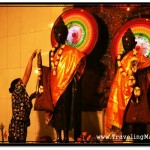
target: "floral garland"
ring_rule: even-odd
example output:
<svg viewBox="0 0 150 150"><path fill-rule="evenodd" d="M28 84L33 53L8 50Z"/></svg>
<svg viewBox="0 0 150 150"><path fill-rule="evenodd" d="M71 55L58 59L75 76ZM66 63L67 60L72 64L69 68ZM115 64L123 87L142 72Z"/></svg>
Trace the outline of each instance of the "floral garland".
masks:
<svg viewBox="0 0 150 150"><path fill-rule="evenodd" d="M117 57L117 64L119 68L120 73L124 76L127 77L128 77L128 86L133 87L134 87L134 91L134 94L136 99L136 103L137 103L139 102L138 97L140 96L141 92L140 88L137 86L135 88L134 86L136 82L136 80L134 76L134 75L137 71L137 63L138 65L137 60L138 60L137 55L137 50L135 49L133 49L133 56L130 63L131 63L130 67L131 66L127 71L127 72L124 71L121 63L121 55L125 52L121 51ZM132 101L133 103L133 100Z"/></svg>
<svg viewBox="0 0 150 150"><path fill-rule="evenodd" d="M55 48L54 46L50 52L50 57L51 65L53 73L53 75L56 75L57 73L57 68L62 54L64 47L65 49L65 44L63 44L60 48L58 52L58 56L57 54L56 59L55 63L54 60L55 51L58 46L59 45L55 45ZM38 84L39 84L40 79L41 80L42 73L42 69L39 65L38 67ZM44 91L44 89L43 85L39 85L38 86L38 92L41 93L45 92ZM36 53L40 54L41 50ZM38 59L40 59L39 56Z"/></svg>
<svg viewBox="0 0 150 150"><path fill-rule="evenodd" d="M56 61L54 61L54 59L55 51L57 47L57 44L55 47L54 46L50 52L50 60L53 73L53 75L56 75L57 73L57 68L62 54L64 47L65 49L65 44L63 44L58 51L58 55L56 57Z"/></svg>

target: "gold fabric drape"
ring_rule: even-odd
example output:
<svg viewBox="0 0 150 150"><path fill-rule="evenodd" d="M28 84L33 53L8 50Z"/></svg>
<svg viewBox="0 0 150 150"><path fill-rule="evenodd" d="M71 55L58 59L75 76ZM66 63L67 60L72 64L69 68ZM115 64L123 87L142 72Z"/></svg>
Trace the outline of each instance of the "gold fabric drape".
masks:
<svg viewBox="0 0 150 150"><path fill-rule="evenodd" d="M71 81L75 73L78 72L81 76L84 70L85 64L85 55L73 47L68 45L67 44L63 50L59 63L57 67L57 74L55 75L54 76L51 69L51 73L50 76L51 84L50 86L51 90L52 98L54 106L56 106L56 104L59 98L63 92L64 92L68 85ZM54 61L56 60L57 54L59 50L58 49L54 57Z"/></svg>
<svg viewBox="0 0 150 150"><path fill-rule="evenodd" d="M128 85L128 77L123 76L123 75L118 69L117 72L111 87L109 98L106 111L106 129L108 132L110 128L111 130L112 125L117 127L121 129L123 125L124 117L125 110L128 103L132 94L133 88ZM131 58L133 57L133 53L132 51L125 55L121 62L122 66L124 71L127 72L131 66ZM138 69L142 69L150 66L150 59L147 58L140 54L137 54L138 62Z"/></svg>

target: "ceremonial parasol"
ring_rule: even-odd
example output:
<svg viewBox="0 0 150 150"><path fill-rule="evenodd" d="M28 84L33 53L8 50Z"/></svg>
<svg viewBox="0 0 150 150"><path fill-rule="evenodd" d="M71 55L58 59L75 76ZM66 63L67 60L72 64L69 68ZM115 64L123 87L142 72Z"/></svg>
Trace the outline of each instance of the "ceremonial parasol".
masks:
<svg viewBox="0 0 150 150"><path fill-rule="evenodd" d="M71 9L66 11L60 15L56 20L53 27L55 26L55 25L58 21L60 17L61 16L68 28L68 32L67 41L68 45L70 45L76 48L80 51L88 55L93 49L97 41L98 37L98 26L96 21L93 15L89 12L84 9L77 8L73 8ZM51 38L51 42L52 46L56 45L57 43L54 36L54 28L52 28Z"/></svg>
<svg viewBox="0 0 150 150"><path fill-rule="evenodd" d="M111 53L113 61L114 63L115 61L115 59L119 52L119 51L123 50L126 51L123 48L122 42L122 38L124 34L127 30L129 28L131 28L132 31L135 36L137 42L136 47L135 47L139 54L140 53L141 53L147 57L150 58L150 19L144 18L135 18L137 19L133 19L125 23L117 32L114 36L113 41L112 39L111 49Z"/></svg>

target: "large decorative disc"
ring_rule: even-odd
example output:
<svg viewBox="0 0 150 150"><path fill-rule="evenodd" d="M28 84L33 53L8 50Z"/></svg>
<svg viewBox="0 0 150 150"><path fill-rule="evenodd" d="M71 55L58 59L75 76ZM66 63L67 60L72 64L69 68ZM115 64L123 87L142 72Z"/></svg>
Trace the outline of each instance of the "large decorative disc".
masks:
<svg viewBox="0 0 150 150"><path fill-rule="evenodd" d="M119 51L123 50L126 51L123 48L122 42L122 38L124 34L128 28L131 28L132 31L135 36L137 42L136 47L135 47L139 54L140 53L141 53L147 57L150 58L150 19L144 18L137 18L130 21L129 21L122 26L117 32L114 37L112 41L111 48L111 53L113 61L114 63L115 61L115 59L119 52Z"/></svg>
<svg viewBox="0 0 150 150"><path fill-rule="evenodd" d="M80 51L86 54L88 54L91 52L95 45L97 41L98 37L98 26L96 21L93 15L87 11L83 9L78 8L75 8L68 10L62 14L57 18L54 24L55 25L58 21L60 16L61 16L66 25L67 25L69 33L68 34L67 41L68 45L70 45L76 48ZM51 39L51 43L53 47L57 43L54 37L54 29L52 28Z"/></svg>

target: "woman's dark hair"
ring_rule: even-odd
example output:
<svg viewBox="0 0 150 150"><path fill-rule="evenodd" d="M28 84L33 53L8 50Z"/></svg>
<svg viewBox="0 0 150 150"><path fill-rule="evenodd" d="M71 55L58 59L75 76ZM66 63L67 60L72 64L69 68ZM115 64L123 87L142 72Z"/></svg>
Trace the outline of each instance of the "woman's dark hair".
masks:
<svg viewBox="0 0 150 150"><path fill-rule="evenodd" d="M11 84L9 90L10 93L14 93L13 92L15 88L15 86L20 79L21 78L17 78L15 79L11 82Z"/></svg>

